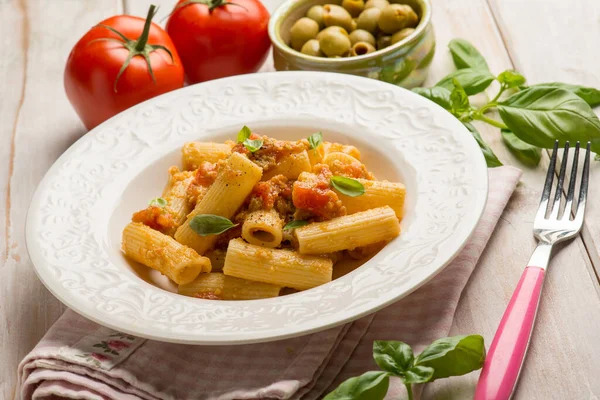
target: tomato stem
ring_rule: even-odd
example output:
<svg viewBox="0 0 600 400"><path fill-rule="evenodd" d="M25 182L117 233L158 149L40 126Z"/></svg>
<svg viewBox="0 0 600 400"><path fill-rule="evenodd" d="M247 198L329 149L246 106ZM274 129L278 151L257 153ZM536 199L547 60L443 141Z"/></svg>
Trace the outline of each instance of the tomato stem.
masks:
<svg viewBox="0 0 600 400"><path fill-rule="evenodd" d="M129 52L128 56L120 69L114 82L113 89L116 94L117 90L117 85L120 78L129 65L132 58L138 55L144 57L150 75L155 85L156 81L152 67L150 57L151 53L159 49L164 51L170 56L171 62L175 62L173 56L170 50L165 46L157 44L148 44L149 34L152 21L158 10L158 6L150 5L141 35L135 40L130 39L113 27L101 24L96 27L102 27L119 36L120 40L116 38L100 38L92 40L90 43L97 41L116 41L121 43Z"/></svg>
<svg viewBox="0 0 600 400"><path fill-rule="evenodd" d="M174 9L171 14L179 9L187 6L193 4L202 4L208 6L209 12L219 7L227 5L232 5L240 7L247 11L247 8L239 4L225 0L187 0L177 5Z"/></svg>
<svg viewBox="0 0 600 400"><path fill-rule="evenodd" d="M141 52L145 50L145 47L148 41L150 29L153 17L155 16L157 11L157 7L152 4L149 8L147 16L143 30L141 36L137 40L135 47L135 51Z"/></svg>

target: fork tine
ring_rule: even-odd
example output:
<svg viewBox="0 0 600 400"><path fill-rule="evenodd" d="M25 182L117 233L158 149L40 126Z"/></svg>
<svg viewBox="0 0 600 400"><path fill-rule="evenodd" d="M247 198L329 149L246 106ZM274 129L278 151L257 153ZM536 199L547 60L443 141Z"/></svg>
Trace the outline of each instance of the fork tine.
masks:
<svg viewBox="0 0 600 400"><path fill-rule="evenodd" d="M577 172L578 164L578 160L580 145L579 140L576 143L573 162L567 195L564 212L562 218L565 219L570 219L572 211L572 206L574 195L576 183Z"/></svg>
<svg viewBox="0 0 600 400"><path fill-rule="evenodd" d="M588 141L586 148L586 153L580 186L579 196L576 213L575 220L576 222L582 224L583 220L587 198L587 194L589 177L590 151L591 146L591 142Z"/></svg>
<svg viewBox="0 0 600 400"><path fill-rule="evenodd" d="M560 204L563 193L563 189L564 181L566 173L566 168L568 161L569 147L569 142L567 141L564 146L563 157L560 170L558 181L551 212L550 219L557 219L559 212L560 208Z"/></svg>
<svg viewBox="0 0 600 400"><path fill-rule="evenodd" d="M558 149L558 139L554 145L553 151L549 165L543 190L537 214L535 219L544 219L546 214L554 176Z"/></svg>

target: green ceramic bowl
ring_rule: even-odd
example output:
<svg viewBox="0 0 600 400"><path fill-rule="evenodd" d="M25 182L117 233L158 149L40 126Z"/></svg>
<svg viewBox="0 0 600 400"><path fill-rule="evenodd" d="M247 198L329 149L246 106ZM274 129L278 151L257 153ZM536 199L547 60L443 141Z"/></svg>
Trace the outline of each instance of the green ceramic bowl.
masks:
<svg viewBox="0 0 600 400"><path fill-rule="evenodd" d="M432 13L430 0L392 0L391 3L401 3L411 5L420 18L419 23L412 35L393 45L378 51L360 56L341 58L329 58L309 56L295 50L288 46L289 40L289 31L294 22L303 16L311 6L318 4L340 4L342 0L289 0L284 3L272 14L269 25L269 33L273 46L273 54L275 69L279 71L298 70L308 70L347 73L376 79L409 88L421 85L424 81L435 51L435 40L431 17Z"/></svg>

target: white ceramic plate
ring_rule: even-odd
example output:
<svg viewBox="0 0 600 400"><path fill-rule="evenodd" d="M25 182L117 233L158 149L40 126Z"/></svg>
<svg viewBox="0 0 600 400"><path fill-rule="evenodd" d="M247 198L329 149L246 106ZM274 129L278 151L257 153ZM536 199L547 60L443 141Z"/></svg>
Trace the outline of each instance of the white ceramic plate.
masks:
<svg viewBox="0 0 600 400"><path fill-rule="evenodd" d="M131 334L159 340L195 344L232 344L274 340L321 330L371 313L410 293L442 270L464 245L482 215L487 193L487 173L483 155L468 131L454 117L430 101L401 88L374 80L339 74L308 72L280 72L239 76L187 87L147 101L114 117L85 135L58 159L41 182L30 205L26 231L28 251L41 280L56 297L78 313L105 326ZM155 286L165 284L145 268L131 264L120 251L121 232L134 211L145 207L148 200L159 194L167 177L167 167L180 164L180 148L185 141L232 139L243 124L261 133L284 139L298 139L321 130L326 140L357 144L365 162L378 178L403 181L408 189L401 235L365 264L342 278L310 290L277 298L251 301L214 301L184 297Z"/></svg>

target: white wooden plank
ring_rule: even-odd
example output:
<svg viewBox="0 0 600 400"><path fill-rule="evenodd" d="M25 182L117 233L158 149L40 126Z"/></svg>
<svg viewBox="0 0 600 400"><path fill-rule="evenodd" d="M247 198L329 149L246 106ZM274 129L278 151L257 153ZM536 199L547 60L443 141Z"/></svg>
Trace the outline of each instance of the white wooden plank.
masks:
<svg viewBox="0 0 600 400"><path fill-rule="evenodd" d="M595 357L600 348L594 338L600 326L599 301L596 282L582 240L577 239L561 250L555 257L545 286L536 329L516 399L589 398L600 393L600 385L596 378L600 370L600 364ZM488 346L523 269L535 244L531 231L532 223L547 164L547 156L537 169L523 168L504 148L497 129L478 124L483 135L502 161L525 169L522 181L508 206L461 299L450 334L481 333ZM429 82L433 83L453 69L446 43L453 38L461 37L471 41L485 56L492 71L498 73L513 66L497 29L492 13L484 0L452 1L434 0L434 21L437 37L438 49ZM463 399L472 397L479 373L475 372L467 376L437 381L425 388L423 399ZM520 14L525 7L540 10L549 8L534 1L511 1L514 12ZM536 38L518 35L522 46L516 53L521 54L537 46ZM513 23L518 26L527 25L541 33L547 31L529 18ZM563 18L559 10L552 10L554 18ZM567 27L561 33L568 37ZM514 30L512 22L506 29ZM553 51L559 53L557 45Z"/></svg>
<svg viewBox="0 0 600 400"><path fill-rule="evenodd" d="M65 96L63 86L63 68L72 46L90 27L117 11L117 0L70 1L66 0L38 1L0 1L0 37L4 46L4 55L0 59L0 80L8 86L3 86L3 98L0 104L0 163L0 186L2 190L2 250L8 243L8 252L2 255L0 274L0 350L0 399L11 399L15 392L17 364L31 349L65 309L43 286L36 276L27 255L24 239L24 227L27 208L35 187L54 160L85 131Z"/></svg>
<svg viewBox="0 0 600 400"><path fill-rule="evenodd" d="M546 1L532 0L525 2L514 0L493 0L491 6L516 69L525 75L531 83L536 83L558 81L600 88L600 72L597 67L597 57L600 52L600 23L600 4L594 0L582 0L574 2L566 2L558 0L550 0ZM600 185L594 183L600 182L600 163L595 161L591 164L590 189L590 202L588 202L587 215L582 235L597 274L600 275L600 227L596 222L600 216L600 203L593 200L600 195Z"/></svg>

